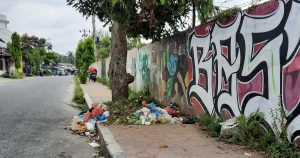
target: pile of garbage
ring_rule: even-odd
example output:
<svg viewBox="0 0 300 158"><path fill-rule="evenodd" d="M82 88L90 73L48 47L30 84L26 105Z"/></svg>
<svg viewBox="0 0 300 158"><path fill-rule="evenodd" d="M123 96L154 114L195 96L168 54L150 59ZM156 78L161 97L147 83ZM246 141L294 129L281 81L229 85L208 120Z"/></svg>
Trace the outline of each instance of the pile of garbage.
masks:
<svg viewBox="0 0 300 158"><path fill-rule="evenodd" d="M111 115L110 116L108 120L107 124L128 124L128 119L126 119L130 116L141 107L138 100L132 100L128 99L130 100L122 100L114 102L109 102L103 103L108 106L107 107Z"/></svg>
<svg viewBox="0 0 300 158"><path fill-rule="evenodd" d="M170 103L167 107L163 108L162 108L158 106L153 102L149 104L145 101L143 97L132 99L118 101L116 102L106 102L107 107L111 115L110 116L107 123L110 124L128 124L145 125L149 125L157 123L163 123L161 124L170 123L176 124L177 123L181 123L183 119L179 116L179 109L177 105L173 103ZM144 105L143 103L144 100Z"/></svg>
<svg viewBox="0 0 300 158"><path fill-rule="evenodd" d="M98 122L106 122L108 117L109 117L109 111L105 110L107 109L105 105L99 105L95 104L87 111L81 112L73 117L71 125L71 130L75 133L81 135L85 135L90 137L94 137L97 134L95 129L97 121Z"/></svg>
<svg viewBox="0 0 300 158"><path fill-rule="evenodd" d="M172 124L180 123L182 122L182 118L179 117L179 112L178 108L175 104L171 104L165 108L163 109L159 107L154 103L152 103L148 104L147 101L143 100L142 103L143 108L140 109L134 112L134 117L133 115L130 119L129 117L128 123L132 124L145 125L149 125L157 123L165 124L166 123L174 123Z"/></svg>

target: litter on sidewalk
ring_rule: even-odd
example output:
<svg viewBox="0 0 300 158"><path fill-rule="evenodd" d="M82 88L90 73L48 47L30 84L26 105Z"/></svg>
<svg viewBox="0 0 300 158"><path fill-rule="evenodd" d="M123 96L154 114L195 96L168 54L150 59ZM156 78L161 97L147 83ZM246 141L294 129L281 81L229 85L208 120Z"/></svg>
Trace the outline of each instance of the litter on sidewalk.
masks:
<svg viewBox="0 0 300 158"><path fill-rule="evenodd" d="M99 122L105 122L109 116L109 111L106 111L105 106L103 106L95 104L94 106L87 111L85 112L81 112L73 117L71 125L71 130L75 133L79 134L80 135L85 135L91 137L95 136L96 134L96 129L95 131L96 123Z"/></svg>
<svg viewBox="0 0 300 158"><path fill-rule="evenodd" d="M134 117L129 118L129 123L137 124L142 125L149 125L157 123L163 123L161 124L170 123L176 124L177 123L181 123L182 119L183 118L179 118L179 113L178 109L175 105L171 104L165 108L163 109L159 107L157 107L155 103L147 103L147 101L143 100L142 103L143 108L134 112Z"/></svg>

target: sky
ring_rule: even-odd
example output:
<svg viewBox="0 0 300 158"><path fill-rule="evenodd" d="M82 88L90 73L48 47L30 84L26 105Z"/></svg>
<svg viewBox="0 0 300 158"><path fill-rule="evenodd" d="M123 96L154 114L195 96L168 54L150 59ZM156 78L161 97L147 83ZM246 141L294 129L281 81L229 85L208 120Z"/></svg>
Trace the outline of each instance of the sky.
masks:
<svg viewBox="0 0 300 158"><path fill-rule="evenodd" d="M66 0L0 0L0 14L6 15L9 22L8 29L13 32L17 32L20 34L24 34L35 35L46 39L53 44L53 51L57 52L61 54L65 54L69 51L75 51L77 43L80 39L82 35L78 30L92 30L92 24L91 19L87 20L72 7L66 5ZM220 6L221 9L225 9L236 5L240 6L248 3L254 0L214 0L216 5ZM107 33L107 28L102 28L103 23L100 23L97 19L96 24L97 31L101 30Z"/></svg>

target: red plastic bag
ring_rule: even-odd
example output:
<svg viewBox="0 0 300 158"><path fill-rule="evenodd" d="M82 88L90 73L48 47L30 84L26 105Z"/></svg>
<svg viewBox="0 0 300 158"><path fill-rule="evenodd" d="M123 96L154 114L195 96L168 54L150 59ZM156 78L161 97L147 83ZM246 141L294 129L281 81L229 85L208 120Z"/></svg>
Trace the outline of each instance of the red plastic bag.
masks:
<svg viewBox="0 0 300 158"><path fill-rule="evenodd" d="M99 107L95 107L92 111L92 118L94 118L99 115L102 115L104 111L104 110Z"/></svg>
<svg viewBox="0 0 300 158"><path fill-rule="evenodd" d="M168 113L170 115L173 117L179 117L179 111L175 109L170 107L171 106L166 106L168 107L164 108Z"/></svg>

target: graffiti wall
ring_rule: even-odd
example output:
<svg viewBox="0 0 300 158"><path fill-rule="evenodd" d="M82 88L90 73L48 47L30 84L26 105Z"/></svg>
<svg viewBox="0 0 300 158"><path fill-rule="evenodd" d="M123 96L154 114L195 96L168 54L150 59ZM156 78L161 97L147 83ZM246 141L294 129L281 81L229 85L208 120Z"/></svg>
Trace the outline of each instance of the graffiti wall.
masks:
<svg viewBox="0 0 300 158"><path fill-rule="evenodd" d="M300 36L300 0L281 0L266 3L246 11L242 11L231 18L221 22L211 22L162 40L128 52L127 71L135 77L135 81L129 86L138 92L148 86L152 96L163 103L177 102L184 111L199 115L204 113L221 116L228 118L243 114L247 116L258 111L265 113L265 120L273 130L282 122L280 110L284 110L288 137L290 141L296 140L300 142Z"/></svg>
<svg viewBox="0 0 300 158"><path fill-rule="evenodd" d="M219 22L206 24L195 29L190 35L188 41L189 56L192 60L192 78L188 85L187 91L188 105L198 109L197 114L204 113L223 115L228 118L242 114L248 116L252 113L258 111L263 112L268 123L273 129L280 126L280 109L283 109L286 115L286 123L289 139L294 140L300 133L299 115L300 109L299 103L300 93L299 85L300 81L298 77L300 69L299 62L300 49L299 45L300 31L298 28L300 25L300 1L273 1L263 5L259 6L255 9L239 13L234 18L222 23Z"/></svg>

